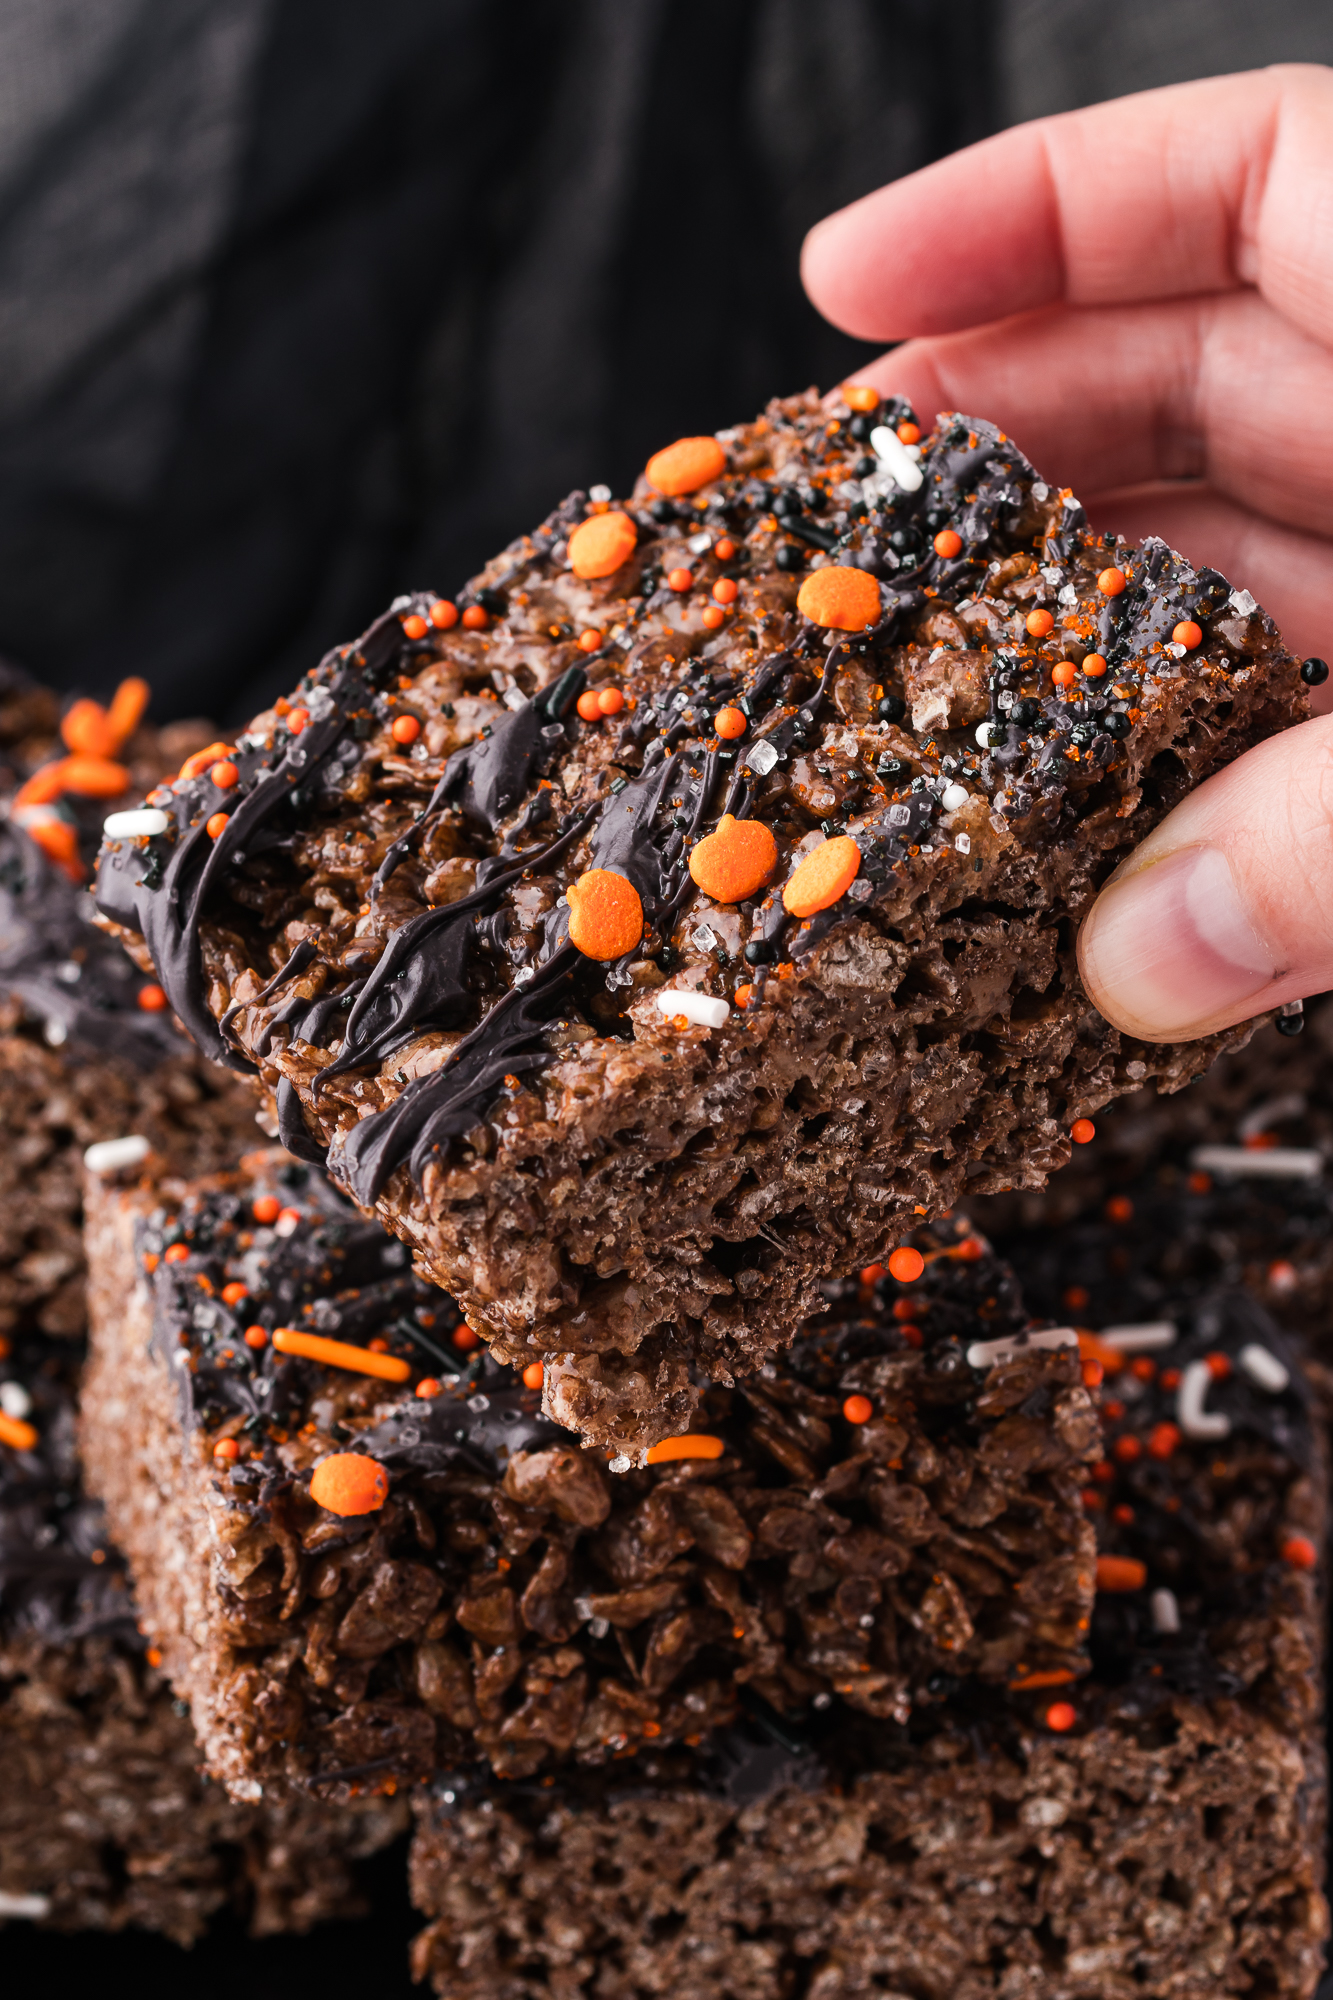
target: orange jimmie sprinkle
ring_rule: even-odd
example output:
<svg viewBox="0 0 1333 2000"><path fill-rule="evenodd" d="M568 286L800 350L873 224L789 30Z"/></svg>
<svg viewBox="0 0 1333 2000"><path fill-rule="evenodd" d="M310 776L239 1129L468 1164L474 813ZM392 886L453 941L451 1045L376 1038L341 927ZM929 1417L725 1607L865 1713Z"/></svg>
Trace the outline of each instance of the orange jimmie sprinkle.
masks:
<svg viewBox="0 0 1333 2000"><path fill-rule="evenodd" d="M850 836L834 836L826 840L803 858L783 889L783 903L789 914L798 918L807 918L837 903L852 885L860 869L861 854L856 842Z"/></svg>
<svg viewBox="0 0 1333 2000"><path fill-rule="evenodd" d="M285 1327L278 1327L272 1335L272 1345L281 1354L314 1360L327 1365L393 1382L401 1382L410 1378L411 1370L406 1361L398 1357Z"/></svg>
<svg viewBox="0 0 1333 2000"><path fill-rule="evenodd" d="M636 948L644 933L644 918L641 900L632 883L617 871L596 868L583 873L567 890L570 939L581 953L598 962L609 962Z"/></svg>
<svg viewBox="0 0 1333 2000"><path fill-rule="evenodd" d="M383 1466L368 1456L356 1453L338 1453L325 1458L315 1467L310 1484L311 1499L327 1511L345 1517L362 1515L374 1512L384 1505L389 1493L389 1477Z"/></svg>
<svg viewBox="0 0 1333 2000"><path fill-rule="evenodd" d="M778 863L777 843L771 829L759 820L737 820L732 814L724 814L715 831L697 843L689 857L690 876L703 893L719 904L735 904L755 894L770 878Z"/></svg>
<svg viewBox="0 0 1333 2000"><path fill-rule="evenodd" d="M0 1443L18 1451L31 1450L38 1442L38 1432L31 1424L0 1412Z"/></svg>
<svg viewBox="0 0 1333 2000"><path fill-rule="evenodd" d="M841 393L849 408L860 413L871 413L877 409L881 400L879 392L869 384L859 383L846 383L842 385Z"/></svg>
<svg viewBox="0 0 1333 2000"><path fill-rule="evenodd" d="M714 437L703 436L682 439L652 455L645 469L646 479L657 491L671 498L691 493L721 476L726 471L726 458L722 447Z"/></svg>
<svg viewBox="0 0 1333 2000"><path fill-rule="evenodd" d="M1096 1565L1096 1589L1103 1593L1120 1593L1137 1591L1143 1587L1147 1574L1145 1564L1137 1559L1110 1555L1098 1555Z"/></svg>
<svg viewBox="0 0 1333 2000"><path fill-rule="evenodd" d="M610 576L623 565L637 545L637 527L628 514L620 510L613 510L604 514L591 516L578 525L569 538L568 553L571 568L576 576L586 581Z"/></svg>
<svg viewBox="0 0 1333 2000"><path fill-rule="evenodd" d="M802 582L797 599L797 608L801 615L825 629L860 631L874 625L881 616L880 587L875 578L862 570L840 565L830 565L815 571Z"/></svg>
<svg viewBox="0 0 1333 2000"><path fill-rule="evenodd" d="M677 1460L694 1459L714 1460L723 1455L724 1445L722 1438L705 1434L684 1434L664 1439L649 1447L646 1457L649 1464L658 1464Z"/></svg>

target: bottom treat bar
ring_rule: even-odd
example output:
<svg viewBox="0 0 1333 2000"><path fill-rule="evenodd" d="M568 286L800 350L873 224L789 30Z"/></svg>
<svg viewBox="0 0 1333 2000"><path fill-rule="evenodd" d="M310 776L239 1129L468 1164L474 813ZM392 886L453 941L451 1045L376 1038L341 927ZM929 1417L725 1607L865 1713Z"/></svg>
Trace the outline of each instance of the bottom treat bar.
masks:
<svg viewBox="0 0 1333 2000"><path fill-rule="evenodd" d="M1316 1572L1326 1516L1324 1468L1306 1383L1285 1337L1243 1296L1211 1295L1179 1322L1170 1370L1141 1368L1133 1397L1102 1391L1112 1441L1091 1488L1101 1544L1090 1679L1035 1676L1005 1694L950 1680L903 1725L835 1712L745 1720L699 1747L555 1784L495 1786L446 1775L420 1803L412 1872L414 1900L432 1921L415 1942L414 1970L448 2000L554 2000L554 1996L836 2000L885 1995L940 2000L1211 2000L1224 1995L1311 1996L1322 1968L1325 1771L1320 1727L1322 1610ZM1183 1437L1174 1423L1174 1370L1210 1368L1209 1412L1227 1435ZM1260 1383L1240 1356L1261 1345L1274 1364Z"/></svg>

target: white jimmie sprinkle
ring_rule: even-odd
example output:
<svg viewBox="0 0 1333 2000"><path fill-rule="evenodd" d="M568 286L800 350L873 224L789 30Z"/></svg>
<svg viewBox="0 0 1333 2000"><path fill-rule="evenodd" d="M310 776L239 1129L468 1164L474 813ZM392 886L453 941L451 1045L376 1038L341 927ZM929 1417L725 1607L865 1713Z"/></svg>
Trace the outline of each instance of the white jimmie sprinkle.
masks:
<svg viewBox="0 0 1333 2000"><path fill-rule="evenodd" d="M1288 1369L1269 1349L1257 1343L1248 1343L1240 1351L1238 1358L1241 1367L1259 1387L1273 1394L1279 1394L1287 1388L1290 1378Z"/></svg>
<svg viewBox="0 0 1333 2000"><path fill-rule="evenodd" d="M91 1172L100 1176L112 1173L138 1165L146 1158L150 1150L150 1143L145 1136L132 1134L119 1138L93 1143L85 1149L83 1157L85 1167Z"/></svg>
<svg viewBox="0 0 1333 2000"><path fill-rule="evenodd" d="M1172 1346L1177 1336L1177 1328L1173 1322L1161 1321L1109 1326L1098 1334L1099 1341L1124 1353L1147 1352Z"/></svg>
<svg viewBox="0 0 1333 2000"><path fill-rule="evenodd" d="M1224 1176L1269 1178L1316 1179L1322 1174L1324 1162L1322 1153L1315 1149L1299 1148L1258 1148L1205 1145L1193 1149L1190 1158L1192 1168Z"/></svg>
<svg viewBox="0 0 1333 2000"><path fill-rule="evenodd" d="M1034 1330L1023 1336L1013 1335L986 1342L972 1342L965 1353L968 1364L974 1368L985 1368L996 1362L1037 1349L1049 1349L1067 1345L1077 1345L1077 1332L1069 1326Z"/></svg>
<svg viewBox="0 0 1333 2000"><path fill-rule="evenodd" d="M165 832L170 824L167 814L159 808L140 808L110 814L104 821L103 832L108 839L151 837Z"/></svg>
<svg viewBox="0 0 1333 2000"><path fill-rule="evenodd" d="M1161 1634L1177 1634L1180 1630L1180 1616L1178 1602L1173 1591L1164 1587L1153 1591L1150 1601L1151 1614L1154 1630Z"/></svg>
<svg viewBox="0 0 1333 2000"><path fill-rule="evenodd" d="M880 462L882 470L888 473L898 487L905 492L916 492L924 483L924 474L919 464L912 458L893 430L886 426L878 426L871 432L870 444Z"/></svg>
<svg viewBox="0 0 1333 2000"><path fill-rule="evenodd" d="M682 1016L691 1023L710 1028L718 1028L725 1024L731 1013L730 1005L722 999L687 990L668 989L660 989L655 996L656 1005L666 1017Z"/></svg>
<svg viewBox="0 0 1333 2000"><path fill-rule="evenodd" d="M1189 1363L1184 1370L1177 1395L1177 1420L1184 1435L1200 1440L1220 1439L1230 1435L1231 1420L1222 1412L1210 1413L1205 1411L1204 1402L1213 1377L1206 1360L1199 1359Z"/></svg>

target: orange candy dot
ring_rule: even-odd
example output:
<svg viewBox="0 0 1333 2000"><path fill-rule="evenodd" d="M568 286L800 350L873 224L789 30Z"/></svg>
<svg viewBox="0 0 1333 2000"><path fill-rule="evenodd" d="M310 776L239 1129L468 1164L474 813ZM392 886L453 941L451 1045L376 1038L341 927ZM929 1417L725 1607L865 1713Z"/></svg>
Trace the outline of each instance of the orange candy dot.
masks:
<svg viewBox="0 0 1333 2000"><path fill-rule="evenodd" d="M267 1346L269 1337L267 1331L263 1326L256 1324L247 1328L243 1335L244 1343L250 1348L258 1351Z"/></svg>
<svg viewBox="0 0 1333 2000"><path fill-rule="evenodd" d="M778 862L777 842L770 828L759 820L737 820L732 814L723 815L716 830L698 842L691 852L689 862L690 876L703 893L719 904L735 904L756 893L770 878Z"/></svg>
<svg viewBox="0 0 1333 2000"><path fill-rule="evenodd" d="M221 760L212 766L209 772L210 781L218 788L225 790L233 788L239 781L239 769L232 760Z"/></svg>
<svg viewBox="0 0 1333 2000"><path fill-rule="evenodd" d="M240 1447L238 1441L233 1437L217 1440L213 1448L213 1455L216 1460L225 1461L234 1461L238 1459L240 1454Z"/></svg>
<svg viewBox="0 0 1333 2000"><path fill-rule="evenodd" d="M216 840L225 832L230 819L226 812L220 811L210 816L206 822L206 831L211 839Z"/></svg>
<svg viewBox="0 0 1333 2000"><path fill-rule="evenodd" d="M905 446L912 445L918 443L922 435L921 427L910 421L905 421L896 426L896 434L900 442Z"/></svg>
<svg viewBox="0 0 1333 2000"><path fill-rule="evenodd" d="M190 1252L188 1245L181 1242L177 1242L168 1246L164 1253L164 1261L168 1263L176 1263L188 1259Z"/></svg>
<svg viewBox="0 0 1333 2000"><path fill-rule="evenodd" d="M1070 662L1062 662L1055 667L1052 672L1052 680L1055 685L1061 687L1069 686L1076 677L1076 669Z"/></svg>
<svg viewBox="0 0 1333 2000"><path fill-rule="evenodd" d="M425 637L429 628L426 619L419 614L414 613L403 618L401 622L405 636L410 640L416 641Z"/></svg>
<svg viewBox="0 0 1333 2000"><path fill-rule="evenodd" d="M592 653L598 651L603 643L603 634L595 628L589 628L580 634L578 641L579 648L586 653Z"/></svg>
<svg viewBox="0 0 1333 2000"><path fill-rule="evenodd" d="M140 988L137 995L137 1005L143 1011L153 1013L164 1011L168 1005L167 995L160 985L149 982Z"/></svg>
<svg viewBox="0 0 1333 2000"><path fill-rule="evenodd" d="M289 709L286 719L289 732L297 736L303 732L309 721L309 711L303 706L294 706Z"/></svg>
<svg viewBox="0 0 1333 2000"><path fill-rule="evenodd" d="M1082 670L1085 675L1092 678L1101 678L1107 671L1107 663L1105 657L1097 653L1090 653L1083 658L1082 665Z"/></svg>
<svg viewBox="0 0 1333 2000"><path fill-rule="evenodd" d="M248 1295L248 1287L240 1281L233 1281L223 1286L221 1293L222 1302L230 1306L234 1306L242 1302Z"/></svg>
<svg viewBox="0 0 1333 2000"><path fill-rule="evenodd" d="M842 1406L842 1413L846 1421L854 1425L860 1425L868 1422L873 1414L873 1406L869 1398L862 1394L852 1394L846 1398Z"/></svg>
<svg viewBox="0 0 1333 2000"><path fill-rule="evenodd" d="M269 1225L276 1221L281 1211L281 1203L277 1197L270 1195L257 1197L252 1205L252 1213L256 1221L262 1225Z"/></svg>
<svg viewBox="0 0 1333 2000"><path fill-rule="evenodd" d="M726 614L722 607L715 604L707 605L701 615L701 621L705 628L711 630L717 630L724 624Z"/></svg>
<svg viewBox="0 0 1333 2000"><path fill-rule="evenodd" d="M409 714L397 716L392 725L391 734L395 742L402 745L411 745L421 735L421 724L417 717Z"/></svg>
<svg viewBox="0 0 1333 2000"><path fill-rule="evenodd" d="M1201 627L1194 620L1182 620L1174 627L1172 635L1173 642L1182 645L1188 650L1193 650L1201 644L1203 636Z"/></svg>
<svg viewBox="0 0 1333 2000"><path fill-rule="evenodd" d="M600 719L600 710L597 691L590 689L580 695L576 705L577 713L583 721L594 722Z"/></svg>
<svg viewBox="0 0 1333 2000"><path fill-rule="evenodd" d="M1123 1435L1115 1440L1112 1446L1112 1455L1118 1461L1125 1464L1134 1463L1142 1454L1142 1446L1138 1438L1131 1435Z"/></svg>
<svg viewBox="0 0 1333 2000"><path fill-rule="evenodd" d="M728 705L717 712L714 718L714 728L718 736L726 740L735 740L744 734L747 726L747 719L743 711L736 707Z"/></svg>
<svg viewBox="0 0 1333 2000"><path fill-rule="evenodd" d="M324 1459L317 1465L311 1477L310 1497L325 1510L344 1517L364 1515L378 1510L388 1497L389 1479L384 1467L370 1457L356 1453L338 1453Z"/></svg>
<svg viewBox="0 0 1333 2000"><path fill-rule="evenodd" d="M681 439L653 455L645 468L648 481L659 493L673 497L691 493L721 476L726 471L726 458L722 447L714 437L702 436Z"/></svg>
<svg viewBox="0 0 1333 2000"><path fill-rule="evenodd" d="M1161 1460L1169 1459L1178 1447L1182 1438L1182 1433L1173 1422L1160 1422L1150 1431L1147 1443L1148 1456Z"/></svg>
<svg viewBox="0 0 1333 2000"><path fill-rule="evenodd" d="M1095 1138L1095 1125L1089 1118L1079 1118L1071 1127L1070 1136L1075 1144L1088 1144Z"/></svg>
<svg viewBox="0 0 1333 2000"><path fill-rule="evenodd" d="M1077 1711L1071 1703L1064 1701L1051 1704L1046 1711L1044 1718L1047 1728L1056 1733L1064 1733L1073 1728L1077 1720Z"/></svg>
<svg viewBox="0 0 1333 2000"><path fill-rule="evenodd" d="M911 1246L900 1246L890 1254L887 1263L889 1273L898 1283L912 1283L920 1278L925 1268L925 1258L919 1250Z"/></svg>
<svg viewBox="0 0 1333 2000"><path fill-rule="evenodd" d="M858 631L874 625L881 616L881 597L879 583L866 572L841 565L830 565L815 571L803 581L797 597L797 610L813 623L827 629Z"/></svg>
<svg viewBox="0 0 1333 2000"><path fill-rule="evenodd" d="M1029 635L1038 638L1046 636L1054 627L1054 618L1050 610L1036 609L1027 614L1025 621L1025 627Z"/></svg>
<svg viewBox="0 0 1333 2000"><path fill-rule="evenodd" d="M474 604L467 607L462 614L462 623L465 629L473 631L486 630L489 624L489 615L481 605Z"/></svg>
<svg viewBox="0 0 1333 2000"><path fill-rule="evenodd" d="M753 993L753 984L749 982L744 982L736 988L734 996L734 1004L740 1010L745 1010L748 1006Z"/></svg>
<svg viewBox="0 0 1333 2000"><path fill-rule="evenodd" d="M1125 573L1117 567L1111 566L1099 573L1097 580L1097 587L1101 593L1109 597L1117 596L1125 590L1127 583Z"/></svg>
<svg viewBox="0 0 1333 2000"><path fill-rule="evenodd" d="M674 568L668 572L666 580L669 588L677 592L684 592L689 590L693 581L692 572L684 566Z"/></svg>
<svg viewBox="0 0 1333 2000"><path fill-rule="evenodd" d="M599 713L604 717L611 717L621 712L625 704L624 694L619 687L612 686L599 689L597 697Z"/></svg>
<svg viewBox="0 0 1333 2000"><path fill-rule="evenodd" d="M1313 1542L1304 1536L1292 1536L1283 1542L1281 1550L1282 1559L1290 1566L1312 1571L1316 1566L1318 1559L1318 1552Z"/></svg>
<svg viewBox="0 0 1333 2000"><path fill-rule="evenodd" d="M715 544L713 552L717 559L724 562L729 561L736 555L736 544L728 537L723 537Z"/></svg>
<svg viewBox="0 0 1333 2000"><path fill-rule="evenodd" d="M847 383L842 385L841 393L849 408L861 413L870 413L877 409L881 400L879 392L869 384Z"/></svg>
<svg viewBox="0 0 1333 2000"><path fill-rule="evenodd" d="M539 1390L543 1387L544 1379L544 1363L537 1361L527 1365L523 1371L522 1378L524 1386L528 1389L534 1391Z"/></svg>
<svg viewBox="0 0 1333 2000"><path fill-rule="evenodd" d="M1136 1559L1111 1555L1098 1555L1096 1563L1096 1589L1104 1593L1116 1593L1137 1591L1143 1587L1147 1574L1145 1563Z"/></svg>
<svg viewBox="0 0 1333 2000"><path fill-rule="evenodd" d="M643 907L637 890L625 876L614 870L594 869L584 872L568 889L569 935L577 950L597 962L608 962L629 953L641 940L644 929Z"/></svg>
<svg viewBox="0 0 1333 2000"><path fill-rule="evenodd" d="M414 1392L417 1398L424 1400L431 1400L437 1397L441 1393L442 1385L437 1378L424 1377L417 1384Z"/></svg>
<svg viewBox="0 0 1333 2000"><path fill-rule="evenodd" d="M734 578L720 577L713 585L712 595L717 602L722 605L732 604L738 596L738 585Z"/></svg>
<svg viewBox="0 0 1333 2000"><path fill-rule="evenodd" d="M933 547L936 554L944 559L950 559L960 554L963 545L961 537L954 529L942 529L933 537Z"/></svg>
<svg viewBox="0 0 1333 2000"><path fill-rule="evenodd" d="M789 914L799 918L807 918L835 904L850 888L859 871L862 857L856 842L850 836L835 836L827 839L805 856L783 888L783 903Z"/></svg>
<svg viewBox="0 0 1333 2000"><path fill-rule="evenodd" d="M452 601L445 599L437 599L430 607L429 616L431 621L438 629L445 630L451 629L458 621L459 614L456 606Z"/></svg>
<svg viewBox="0 0 1333 2000"><path fill-rule="evenodd" d="M598 579L612 575L632 554L637 544L638 532L634 521L623 510L612 510L603 514L591 516L578 525L569 538L568 549L570 565L576 576L586 580Z"/></svg>

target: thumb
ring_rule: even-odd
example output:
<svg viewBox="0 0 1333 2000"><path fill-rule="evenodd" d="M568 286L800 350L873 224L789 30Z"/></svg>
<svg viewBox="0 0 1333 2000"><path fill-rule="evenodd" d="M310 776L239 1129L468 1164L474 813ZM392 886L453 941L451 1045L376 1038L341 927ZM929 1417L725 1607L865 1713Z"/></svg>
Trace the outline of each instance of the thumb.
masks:
<svg viewBox="0 0 1333 2000"><path fill-rule="evenodd" d="M1190 1040L1333 986L1333 717L1319 717L1266 740L1204 783L1178 806L1111 877L1083 923L1078 959L1085 987L1098 1010L1116 1027L1147 1041Z"/></svg>

